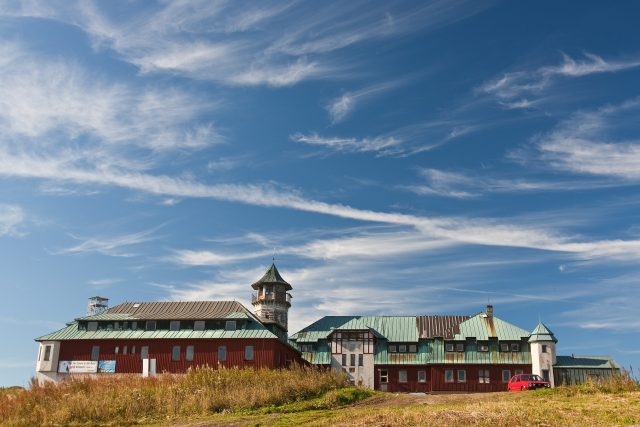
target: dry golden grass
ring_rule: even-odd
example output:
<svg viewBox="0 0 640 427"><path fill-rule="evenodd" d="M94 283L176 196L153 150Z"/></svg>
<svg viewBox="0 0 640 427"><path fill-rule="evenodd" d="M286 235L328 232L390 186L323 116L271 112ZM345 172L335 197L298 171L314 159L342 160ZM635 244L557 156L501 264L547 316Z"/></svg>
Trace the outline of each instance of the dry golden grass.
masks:
<svg viewBox="0 0 640 427"><path fill-rule="evenodd" d="M32 385L31 389L12 397L0 396L0 419L3 425L16 426L83 425L106 425L147 424L155 421L202 415L231 410L240 410L287 403L319 396L330 390L345 387L344 377L330 372L310 368L296 367L290 370L253 370L197 368L184 375L167 375L145 379L138 376L110 377L71 380L58 384Z"/></svg>

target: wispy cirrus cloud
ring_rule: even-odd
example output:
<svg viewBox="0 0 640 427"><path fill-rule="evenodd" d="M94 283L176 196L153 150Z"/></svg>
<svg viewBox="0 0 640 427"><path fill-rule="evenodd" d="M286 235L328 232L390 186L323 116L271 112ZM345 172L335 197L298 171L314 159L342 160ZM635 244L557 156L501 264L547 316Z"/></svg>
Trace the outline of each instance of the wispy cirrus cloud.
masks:
<svg viewBox="0 0 640 427"><path fill-rule="evenodd" d="M640 182L640 136L634 126L640 118L640 100L634 99L618 105L606 106L596 110L578 112L563 121L552 131L533 139L534 152L527 150L514 151L509 155L513 159L524 162L538 161L557 170L569 173L602 177L616 180L621 185Z"/></svg>
<svg viewBox="0 0 640 427"><path fill-rule="evenodd" d="M246 3L230 1L213 2L201 1L192 2L146 3L126 14L110 15L97 4L88 2L53 2L5 3L0 8L0 14L17 17L37 17L57 20L80 28L91 37L96 48L110 49L145 73L156 72L179 74L199 79L212 80L225 84L248 86L256 85L289 86L305 80L340 75L350 66L336 61L330 53L367 41L386 39L413 32L430 30L454 23L480 12L490 5L467 1L432 0L417 4L401 1L373 4L362 1L345 3L279 2ZM280 30L287 27L286 34Z"/></svg>
<svg viewBox="0 0 640 427"><path fill-rule="evenodd" d="M26 215L24 211L20 206L0 203L0 237L9 235L12 236L20 235L19 227L23 224L26 219Z"/></svg>
<svg viewBox="0 0 640 427"><path fill-rule="evenodd" d="M392 136L386 137L378 137L357 139L356 138L323 137L315 133L306 134L297 133L290 137L292 141L309 145L330 148L337 151L354 152L377 152L381 153L396 152L396 148L404 142Z"/></svg>
<svg viewBox="0 0 640 427"><path fill-rule="evenodd" d="M562 54L562 62L557 65L540 67L534 70L509 72L485 83L475 90L476 92L495 96L502 105L509 109L529 108L537 104L538 100L530 97L540 98L541 94L555 83L558 78L576 78L595 74L612 73L640 67L640 57L632 57L621 59L606 59L586 51L581 59L576 59L566 54Z"/></svg>
<svg viewBox="0 0 640 427"><path fill-rule="evenodd" d="M402 79L379 83L365 87L355 91L349 91L330 101L325 107L329 115L331 122L334 124L344 121L356 108L364 102L394 89L402 85L407 84L410 79Z"/></svg>
<svg viewBox="0 0 640 427"><path fill-rule="evenodd" d="M103 255L119 257L130 257L138 255L134 252L130 252L130 248L153 240L157 239L156 233L158 227L135 233L124 234L115 236L106 236L86 238L71 235L72 238L82 242L78 244L64 249L53 252L57 255L72 255L92 253L98 253Z"/></svg>

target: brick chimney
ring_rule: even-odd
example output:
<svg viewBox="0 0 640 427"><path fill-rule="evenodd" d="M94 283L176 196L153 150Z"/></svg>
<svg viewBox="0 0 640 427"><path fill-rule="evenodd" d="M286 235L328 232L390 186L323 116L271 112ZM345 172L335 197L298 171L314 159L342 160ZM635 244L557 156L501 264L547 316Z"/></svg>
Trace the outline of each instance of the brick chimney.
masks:
<svg viewBox="0 0 640 427"><path fill-rule="evenodd" d="M492 317L493 315L493 306L491 305L487 305L486 309L486 313L487 317Z"/></svg>

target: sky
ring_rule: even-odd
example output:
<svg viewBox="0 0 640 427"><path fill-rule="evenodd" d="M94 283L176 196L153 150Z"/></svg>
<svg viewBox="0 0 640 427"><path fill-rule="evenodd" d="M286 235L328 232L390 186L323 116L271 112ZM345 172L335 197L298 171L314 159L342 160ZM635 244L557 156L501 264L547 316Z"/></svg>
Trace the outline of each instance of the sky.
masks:
<svg viewBox="0 0 640 427"><path fill-rule="evenodd" d="M640 33L637 29L638 2L533 1L529 2L447 0L348 2L260 1L6 1L0 2L0 340L0 385L26 384L34 372L38 338L85 314L88 296L107 296L111 306L127 301L235 299L250 307L251 286L274 261L285 279L293 285L289 332L295 332L322 316L369 314L404 315L475 314L493 303L497 317L531 331L541 319L558 336L558 355L610 355L626 368L640 366Z"/></svg>

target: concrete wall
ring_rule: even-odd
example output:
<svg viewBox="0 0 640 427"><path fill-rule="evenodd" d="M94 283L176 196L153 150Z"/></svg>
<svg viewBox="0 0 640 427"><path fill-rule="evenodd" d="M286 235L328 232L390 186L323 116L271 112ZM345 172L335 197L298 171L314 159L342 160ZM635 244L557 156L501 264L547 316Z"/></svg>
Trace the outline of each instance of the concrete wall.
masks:
<svg viewBox="0 0 640 427"><path fill-rule="evenodd" d="M60 349L60 341L44 341L39 343L38 355L36 363L36 372L57 372ZM48 360L44 360L47 352L47 347L50 349L48 357Z"/></svg>

